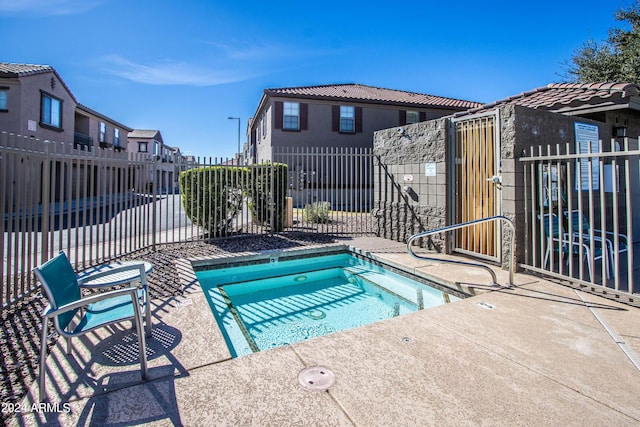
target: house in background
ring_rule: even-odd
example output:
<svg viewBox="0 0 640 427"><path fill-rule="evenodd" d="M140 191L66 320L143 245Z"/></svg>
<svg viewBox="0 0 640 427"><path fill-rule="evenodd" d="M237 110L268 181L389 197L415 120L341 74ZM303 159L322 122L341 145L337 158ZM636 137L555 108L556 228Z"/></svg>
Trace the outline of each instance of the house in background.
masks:
<svg viewBox="0 0 640 427"><path fill-rule="evenodd" d="M156 161L154 171L151 171L148 185L150 190L155 186L158 191L176 191L178 187L178 181L180 172L186 169L187 164L186 160L178 148L171 147L165 144L159 130L133 130L128 135L128 146L127 150L131 153L138 153L138 155L152 155Z"/></svg>
<svg viewBox="0 0 640 427"><path fill-rule="evenodd" d="M93 150L96 146L101 148L126 149L127 143L127 135L132 129L78 102L68 87L53 67L46 65L20 64L0 62L0 130L45 141L68 142L73 141L74 148L89 151Z"/></svg>
<svg viewBox="0 0 640 427"><path fill-rule="evenodd" d="M478 107L481 103L430 95L375 87L358 84L338 84L317 86L265 89L253 118L249 121L248 136L248 163L260 163L271 159L271 148L280 147L371 148L373 144L373 133L377 130L429 120Z"/></svg>
<svg viewBox="0 0 640 427"><path fill-rule="evenodd" d="M20 136L14 141L20 141L26 137L38 141L52 141L65 144L73 144L70 149L93 152L99 149L118 151L127 151L130 159L143 157L140 152L153 156L157 164L155 172L149 174L147 187L151 188L154 182L162 184L157 188L174 189L181 166L185 168L186 162L177 148L166 145L162 139L159 131L136 130L84 105L79 103L71 91L54 68L48 65L41 65L0 62L0 131ZM88 175L81 170L89 169L88 162L73 165L77 177ZM129 135L134 135L134 141L129 141ZM40 186L37 181L32 188Z"/></svg>
<svg viewBox="0 0 640 427"><path fill-rule="evenodd" d="M101 148L110 148L116 151L127 150L128 144L128 135L133 129L79 103L76 108L75 117L74 148L91 150L94 144Z"/></svg>
<svg viewBox="0 0 640 427"><path fill-rule="evenodd" d="M0 62L0 130L43 140L60 141L73 141L75 129L75 112L78 103L68 87L52 67L44 65L19 64Z"/></svg>
<svg viewBox="0 0 640 427"><path fill-rule="evenodd" d="M288 196L292 197L294 207L303 207L316 202L329 202L333 210L367 211L372 201L372 172L364 160L372 148L374 132L381 129L422 122L480 106L480 103L417 93L355 84L337 84L333 85L265 89L253 118L249 120L248 133L248 145L245 152L247 163L279 162L288 164ZM342 191L349 188L359 193L355 198L345 198Z"/></svg>

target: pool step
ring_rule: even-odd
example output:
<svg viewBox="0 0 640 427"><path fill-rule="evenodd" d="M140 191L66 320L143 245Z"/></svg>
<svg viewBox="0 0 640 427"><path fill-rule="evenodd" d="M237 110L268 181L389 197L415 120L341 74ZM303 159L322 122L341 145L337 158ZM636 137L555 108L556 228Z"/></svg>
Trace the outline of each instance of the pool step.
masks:
<svg viewBox="0 0 640 427"><path fill-rule="evenodd" d="M436 306L446 302L445 293L437 289L422 285L416 282L409 283L401 276L389 274L383 271L371 271L370 269L360 266L353 266L343 268L346 275L355 279L365 280L371 285L382 287L388 292L407 302L416 306L418 310Z"/></svg>

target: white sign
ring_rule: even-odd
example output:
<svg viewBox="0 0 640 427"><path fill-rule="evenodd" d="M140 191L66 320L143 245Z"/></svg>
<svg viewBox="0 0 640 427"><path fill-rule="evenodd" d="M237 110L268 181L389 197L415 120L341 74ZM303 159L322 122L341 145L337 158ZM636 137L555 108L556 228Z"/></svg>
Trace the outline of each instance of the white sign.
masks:
<svg viewBox="0 0 640 427"><path fill-rule="evenodd" d="M436 164L435 162L425 163L425 176L430 177L435 177L436 175Z"/></svg>
<svg viewBox="0 0 640 427"><path fill-rule="evenodd" d="M37 131L37 125L36 121L32 120L28 120L28 131L33 131L33 132Z"/></svg>
<svg viewBox="0 0 640 427"><path fill-rule="evenodd" d="M599 157L579 158L576 170L576 191L580 190L599 189ZM599 134L597 125L575 122L575 137L578 154L599 153ZM589 173L591 173L591 182L589 179Z"/></svg>

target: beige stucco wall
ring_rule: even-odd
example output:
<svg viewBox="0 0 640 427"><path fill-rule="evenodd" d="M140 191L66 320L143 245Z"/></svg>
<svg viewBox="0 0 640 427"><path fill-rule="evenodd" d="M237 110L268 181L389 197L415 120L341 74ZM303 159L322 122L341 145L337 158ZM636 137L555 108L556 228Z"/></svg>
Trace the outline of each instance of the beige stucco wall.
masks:
<svg viewBox="0 0 640 427"><path fill-rule="evenodd" d="M8 93L8 112L0 114L0 130L44 140L73 142L74 126L74 118L76 103L72 96L53 72L20 77L20 79L0 79L0 86L10 86ZM62 104L62 114L61 131L54 130L40 125L41 90L61 100ZM29 131L28 126L28 120L36 121L36 131ZM52 88L52 78L54 83Z"/></svg>

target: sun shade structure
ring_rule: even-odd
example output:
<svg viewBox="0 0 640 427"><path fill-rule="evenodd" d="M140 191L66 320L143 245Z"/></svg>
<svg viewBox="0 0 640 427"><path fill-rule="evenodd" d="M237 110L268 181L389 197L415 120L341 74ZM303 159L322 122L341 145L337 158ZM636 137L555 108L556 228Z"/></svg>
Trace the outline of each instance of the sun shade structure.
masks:
<svg viewBox="0 0 640 427"><path fill-rule="evenodd" d="M145 380L147 376L146 343L143 328L143 311L149 311L145 269L145 263L126 264L120 267L78 277L65 253L61 253L33 271L37 277L46 293L49 303L42 313L42 329L40 355L39 382L40 401L46 400L45 378L47 349L48 321L52 318L56 331L67 339L67 355L71 350L71 338L80 336L102 327L128 320L133 322L137 334L142 379ZM143 288L132 286L82 297L81 289L84 283L95 281L108 276L116 277L117 273L137 270ZM101 287L123 283L120 281L110 283L102 280ZM148 322L148 332L151 324Z"/></svg>

